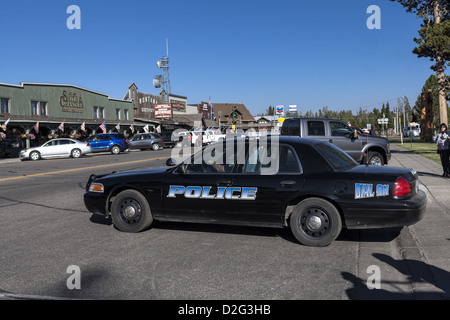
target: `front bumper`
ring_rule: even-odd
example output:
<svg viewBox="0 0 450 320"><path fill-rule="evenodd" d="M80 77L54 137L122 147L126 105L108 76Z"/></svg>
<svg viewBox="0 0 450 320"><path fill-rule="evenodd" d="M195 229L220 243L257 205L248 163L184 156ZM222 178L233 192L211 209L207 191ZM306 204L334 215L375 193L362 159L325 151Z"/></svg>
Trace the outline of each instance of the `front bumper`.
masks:
<svg viewBox="0 0 450 320"><path fill-rule="evenodd" d="M107 216L109 215L109 211L106 204L107 204L107 200L104 194L103 193L87 192L84 195L84 203L88 211L92 213L100 215Z"/></svg>
<svg viewBox="0 0 450 320"><path fill-rule="evenodd" d="M425 192L420 191L411 198L406 200L373 201L367 200L356 200L339 203L343 213L345 222L345 226L349 229L362 229L377 228L396 227L413 225L422 219L426 211L427 198Z"/></svg>

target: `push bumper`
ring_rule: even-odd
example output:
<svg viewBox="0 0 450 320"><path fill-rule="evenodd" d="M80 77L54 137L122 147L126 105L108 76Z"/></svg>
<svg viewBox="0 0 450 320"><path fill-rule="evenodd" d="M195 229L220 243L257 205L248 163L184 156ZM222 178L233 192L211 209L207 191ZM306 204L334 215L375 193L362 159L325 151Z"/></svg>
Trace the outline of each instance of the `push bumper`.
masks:
<svg viewBox="0 0 450 320"><path fill-rule="evenodd" d="M356 200L340 203L340 206L343 212L345 222L345 226L349 229L364 229L375 228L396 227L413 225L422 219L426 211L427 198L425 192L419 191L415 196L410 199L404 200L376 201L364 201Z"/></svg>

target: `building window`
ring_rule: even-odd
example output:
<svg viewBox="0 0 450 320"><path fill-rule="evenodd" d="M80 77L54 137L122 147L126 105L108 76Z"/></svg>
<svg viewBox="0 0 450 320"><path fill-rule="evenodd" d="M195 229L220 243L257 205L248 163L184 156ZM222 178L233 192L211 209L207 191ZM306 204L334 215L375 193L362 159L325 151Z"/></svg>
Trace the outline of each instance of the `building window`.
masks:
<svg viewBox="0 0 450 320"><path fill-rule="evenodd" d="M93 118L96 119L104 119L104 107L93 107Z"/></svg>
<svg viewBox="0 0 450 320"><path fill-rule="evenodd" d="M121 120L121 119L120 115L121 111L120 109L116 109L116 120Z"/></svg>
<svg viewBox="0 0 450 320"><path fill-rule="evenodd" d="M124 120L129 120L129 113L128 109L124 109Z"/></svg>
<svg viewBox="0 0 450 320"><path fill-rule="evenodd" d="M47 102L33 101L31 101L31 115L37 115L46 116L47 114Z"/></svg>
<svg viewBox="0 0 450 320"><path fill-rule="evenodd" d="M1 105L0 113L10 113L10 108L9 103L10 99L8 98L0 98L0 107Z"/></svg>
<svg viewBox="0 0 450 320"><path fill-rule="evenodd" d="M31 101L31 115L38 115L38 102L36 101Z"/></svg>
<svg viewBox="0 0 450 320"><path fill-rule="evenodd" d="M47 103L45 102L41 102L39 103L40 107L40 115L42 116L46 116L47 114Z"/></svg>

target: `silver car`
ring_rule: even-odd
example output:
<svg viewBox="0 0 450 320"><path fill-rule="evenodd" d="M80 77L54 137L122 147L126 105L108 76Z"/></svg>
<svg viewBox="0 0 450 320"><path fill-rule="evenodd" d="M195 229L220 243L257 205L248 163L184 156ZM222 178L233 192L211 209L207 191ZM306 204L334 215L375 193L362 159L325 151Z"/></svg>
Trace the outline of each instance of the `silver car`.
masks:
<svg viewBox="0 0 450 320"><path fill-rule="evenodd" d="M78 158L88 153L92 152L91 148L88 143L68 138L61 138L59 139L53 139L38 147L34 147L25 149L20 152L19 157L23 160L27 159L36 160L48 158L61 157L67 157Z"/></svg>

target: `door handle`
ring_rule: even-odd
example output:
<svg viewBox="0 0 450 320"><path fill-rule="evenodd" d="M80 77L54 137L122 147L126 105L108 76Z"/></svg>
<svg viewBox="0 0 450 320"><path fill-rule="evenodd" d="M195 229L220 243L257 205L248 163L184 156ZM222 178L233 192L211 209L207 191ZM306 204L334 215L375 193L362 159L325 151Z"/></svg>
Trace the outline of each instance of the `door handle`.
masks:
<svg viewBox="0 0 450 320"><path fill-rule="evenodd" d="M221 180L217 181L217 186L224 186L229 187L233 185L232 181L230 180Z"/></svg>
<svg viewBox="0 0 450 320"><path fill-rule="evenodd" d="M297 183L294 181L282 181L281 184L283 187L291 187L295 185Z"/></svg>

